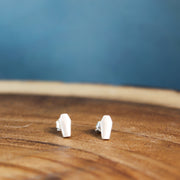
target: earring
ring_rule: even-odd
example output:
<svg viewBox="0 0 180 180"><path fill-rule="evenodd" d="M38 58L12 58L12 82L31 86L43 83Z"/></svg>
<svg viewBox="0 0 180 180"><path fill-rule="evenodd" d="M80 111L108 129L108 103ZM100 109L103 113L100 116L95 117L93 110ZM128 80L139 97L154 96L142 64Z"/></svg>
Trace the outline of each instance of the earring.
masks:
<svg viewBox="0 0 180 180"><path fill-rule="evenodd" d="M101 132L101 138L104 139L110 139L111 132L112 128L112 123L113 125L111 117L108 115L104 115L101 121L98 121L97 125L96 126L96 130L94 131L98 131Z"/></svg>
<svg viewBox="0 0 180 180"><path fill-rule="evenodd" d="M62 131L62 136L65 137L70 137L71 135L71 120L68 114L64 113L66 114L61 114L59 118L56 122L56 125L57 131Z"/></svg>

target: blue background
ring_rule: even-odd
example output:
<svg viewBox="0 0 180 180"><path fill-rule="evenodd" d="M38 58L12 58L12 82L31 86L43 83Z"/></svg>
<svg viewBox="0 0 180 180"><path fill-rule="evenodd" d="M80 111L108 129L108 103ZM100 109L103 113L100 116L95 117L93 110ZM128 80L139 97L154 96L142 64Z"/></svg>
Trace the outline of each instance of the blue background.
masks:
<svg viewBox="0 0 180 180"><path fill-rule="evenodd" d="M0 0L0 79L47 80L71 82L80 82L103 83L121 85L130 85L147 86L180 89L180 0L31 0L27 1L21 0Z"/></svg>

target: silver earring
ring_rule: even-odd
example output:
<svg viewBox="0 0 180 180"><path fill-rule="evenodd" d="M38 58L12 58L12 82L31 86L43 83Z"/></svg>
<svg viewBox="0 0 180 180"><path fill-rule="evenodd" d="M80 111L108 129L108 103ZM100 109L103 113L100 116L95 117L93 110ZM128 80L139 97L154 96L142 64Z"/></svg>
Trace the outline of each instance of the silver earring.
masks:
<svg viewBox="0 0 180 180"><path fill-rule="evenodd" d="M64 113L66 114L61 114L59 118L56 122L56 125L57 131L62 131L62 136L65 137L70 137L71 135L71 120L68 114Z"/></svg>
<svg viewBox="0 0 180 180"><path fill-rule="evenodd" d="M94 131L98 131L101 132L101 138L104 139L110 139L111 132L112 128L112 123L113 125L111 117L108 115L104 115L101 121L98 121L97 125L96 126L96 130Z"/></svg>

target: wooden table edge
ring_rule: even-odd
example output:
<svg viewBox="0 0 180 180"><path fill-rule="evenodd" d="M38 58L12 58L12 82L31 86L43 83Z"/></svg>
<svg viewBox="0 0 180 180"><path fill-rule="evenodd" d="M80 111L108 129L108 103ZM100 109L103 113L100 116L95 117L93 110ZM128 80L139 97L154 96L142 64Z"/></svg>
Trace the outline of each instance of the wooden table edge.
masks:
<svg viewBox="0 0 180 180"><path fill-rule="evenodd" d="M174 90L147 88L138 87L122 86L103 85L99 84L91 84L69 83L56 82L38 81L0 81L0 94L29 94L38 95L61 96L82 97L91 98L106 99L111 100L126 101L140 103L144 103L153 105L157 105L175 108L180 108L180 92Z"/></svg>

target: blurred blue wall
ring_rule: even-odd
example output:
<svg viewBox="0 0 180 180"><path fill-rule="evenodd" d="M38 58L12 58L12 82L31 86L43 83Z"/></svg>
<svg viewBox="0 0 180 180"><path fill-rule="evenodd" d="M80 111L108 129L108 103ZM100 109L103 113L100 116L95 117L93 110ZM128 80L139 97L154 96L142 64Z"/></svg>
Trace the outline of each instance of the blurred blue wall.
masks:
<svg viewBox="0 0 180 180"><path fill-rule="evenodd" d="M180 0L31 0L27 1L21 0L0 0L0 79L19 79L42 80L58 80L68 82L86 82L131 85L153 86L156 87L180 89Z"/></svg>

